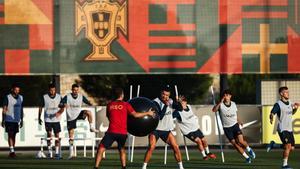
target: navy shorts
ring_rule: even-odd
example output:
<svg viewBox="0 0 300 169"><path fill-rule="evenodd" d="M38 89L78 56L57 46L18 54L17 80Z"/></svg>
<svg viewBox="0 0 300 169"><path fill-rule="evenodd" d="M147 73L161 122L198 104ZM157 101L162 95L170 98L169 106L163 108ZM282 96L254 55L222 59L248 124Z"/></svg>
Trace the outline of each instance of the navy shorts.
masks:
<svg viewBox="0 0 300 169"><path fill-rule="evenodd" d="M170 133L172 132L170 131L163 131L159 130L155 130L149 134L149 136L150 138L150 135L154 135L157 141L160 137L164 142L167 142L169 134Z"/></svg>
<svg viewBox="0 0 300 169"><path fill-rule="evenodd" d="M231 127L227 128L223 128L224 130L224 132L229 141L236 139L238 136L239 135L243 134L242 133L241 129L240 128L238 123L237 123Z"/></svg>
<svg viewBox="0 0 300 169"><path fill-rule="evenodd" d="M191 132L186 135L185 136L192 141L195 141L196 137L197 138L203 139L204 137L204 136L200 129L197 130L192 132Z"/></svg>
<svg viewBox="0 0 300 169"><path fill-rule="evenodd" d="M281 132L278 132L280 139L281 140L283 144L292 144L290 145L295 146L295 141L294 137L293 132L285 131Z"/></svg>
<svg viewBox="0 0 300 169"><path fill-rule="evenodd" d="M82 110L76 119L75 119L71 121L67 121L67 129L69 130L78 128L77 127L77 124L76 126L77 120L85 120L86 116L85 114L84 114L86 110Z"/></svg>
<svg viewBox="0 0 300 169"><path fill-rule="evenodd" d="M52 132L52 129L55 134L56 134L62 131L61 130L60 122L45 122L45 128L47 132Z"/></svg>
<svg viewBox="0 0 300 169"><path fill-rule="evenodd" d="M19 123L17 122L5 122L5 131L8 133L18 133L19 131Z"/></svg>
<svg viewBox="0 0 300 169"><path fill-rule="evenodd" d="M126 139L127 139L127 135L125 134L110 133L106 132L105 135L101 141L100 146L104 147L106 149L110 148L113 143L114 142L116 141L118 145L118 149L120 150L125 147Z"/></svg>

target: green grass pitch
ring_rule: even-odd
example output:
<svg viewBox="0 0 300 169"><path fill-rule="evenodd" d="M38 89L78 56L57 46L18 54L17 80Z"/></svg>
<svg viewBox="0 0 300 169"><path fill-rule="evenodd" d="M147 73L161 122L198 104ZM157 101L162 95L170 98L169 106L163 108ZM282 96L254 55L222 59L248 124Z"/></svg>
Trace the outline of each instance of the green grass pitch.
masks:
<svg viewBox="0 0 300 169"><path fill-rule="evenodd" d="M251 164L246 164L244 158L235 151L231 149L229 150L225 150L225 163L222 164L220 150L210 150L217 154L217 160L212 160L204 161L200 152L190 148L190 161L186 161L184 150L182 150L183 162L185 169L253 169L280 169L282 162L282 150L272 150L271 152L267 153L265 149L255 149L257 157ZM63 160L45 159L35 159L35 152L17 152L17 159L11 159L7 158L7 151L0 151L0 169L15 169L19 168L26 169L92 169L94 164L94 159L90 157L86 158L81 157L83 153L80 153L76 159L71 160L67 160L68 151L64 151ZM174 159L172 151L168 151L167 165L163 165L164 159L164 154L163 150L156 150L153 155L148 167L150 169L177 169L177 164ZM100 169L121 169L118 154L116 150L110 150L107 152L106 159L102 163ZM127 162L127 169L141 169L145 150L136 150L134 156L134 163ZM295 150L291 155L289 161L289 165L295 169L300 169L300 150ZM88 153L89 157L91 155L89 151Z"/></svg>

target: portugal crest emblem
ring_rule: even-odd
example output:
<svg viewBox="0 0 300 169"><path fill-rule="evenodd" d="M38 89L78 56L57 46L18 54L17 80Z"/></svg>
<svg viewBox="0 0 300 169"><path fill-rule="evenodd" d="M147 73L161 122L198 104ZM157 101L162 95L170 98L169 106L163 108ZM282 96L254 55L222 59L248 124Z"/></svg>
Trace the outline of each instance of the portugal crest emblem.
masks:
<svg viewBox="0 0 300 169"><path fill-rule="evenodd" d="M76 1L75 17L76 29L76 36L85 28L85 34L86 38L90 41L93 46L93 51L84 59L90 61L107 61L118 60L118 57L111 53L110 47L112 42L117 38L117 32L118 30L122 31L127 36L127 1L124 1L121 5L117 2L111 2L108 0L90 0L85 2L81 4Z"/></svg>

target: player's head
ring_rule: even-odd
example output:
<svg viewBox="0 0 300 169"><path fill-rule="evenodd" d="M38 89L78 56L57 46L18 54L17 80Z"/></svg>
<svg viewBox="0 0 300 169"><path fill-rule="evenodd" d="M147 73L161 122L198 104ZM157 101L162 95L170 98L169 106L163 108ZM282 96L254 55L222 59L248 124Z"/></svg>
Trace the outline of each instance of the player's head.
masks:
<svg viewBox="0 0 300 169"><path fill-rule="evenodd" d="M185 96L180 96L179 98L180 102L183 107L186 107L187 103L187 100Z"/></svg>
<svg viewBox="0 0 300 169"><path fill-rule="evenodd" d="M171 93L170 87L168 84L167 86L161 89L161 96L160 97L162 101L167 102L169 100Z"/></svg>
<svg viewBox="0 0 300 169"><path fill-rule="evenodd" d="M122 88L116 87L118 88L115 88L112 92L112 99L115 100L120 99L118 100L123 100L124 96L124 92Z"/></svg>
<svg viewBox="0 0 300 169"><path fill-rule="evenodd" d="M230 101L232 96L232 93L230 89L226 89L222 92L222 96L225 100L226 101Z"/></svg>
<svg viewBox="0 0 300 169"><path fill-rule="evenodd" d="M49 93L51 96L55 95L56 91L56 87L54 83L50 83L48 86Z"/></svg>
<svg viewBox="0 0 300 169"><path fill-rule="evenodd" d="M278 91L280 96L282 99L287 99L285 100L289 99L289 94L288 87L284 86L282 87L280 87Z"/></svg>
<svg viewBox="0 0 300 169"><path fill-rule="evenodd" d="M72 87L72 94L77 95L79 92L79 85L77 84L73 84Z"/></svg>
<svg viewBox="0 0 300 169"><path fill-rule="evenodd" d="M20 93L20 85L16 83L14 83L11 88L11 90L12 94L17 95Z"/></svg>

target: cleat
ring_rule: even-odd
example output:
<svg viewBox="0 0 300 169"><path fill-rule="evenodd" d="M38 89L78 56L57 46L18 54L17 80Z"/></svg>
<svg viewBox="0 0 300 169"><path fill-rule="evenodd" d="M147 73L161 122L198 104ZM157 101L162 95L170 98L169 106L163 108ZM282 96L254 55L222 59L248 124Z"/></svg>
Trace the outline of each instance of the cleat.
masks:
<svg viewBox="0 0 300 169"><path fill-rule="evenodd" d="M250 164L251 162L251 158L250 157L246 159L246 163Z"/></svg>
<svg viewBox="0 0 300 169"><path fill-rule="evenodd" d="M209 158L210 157L207 156L203 157L203 161L204 159L205 161L209 159Z"/></svg>
<svg viewBox="0 0 300 169"><path fill-rule="evenodd" d="M256 156L255 152L251 149L250 148L249 154L252 159L255 159L256 157Z"/></svg>
<svg viewBox="0 0 300 169"><path fill-rule="evenodd" d="M293 169L288 165L286 165L281 168L283 169Z"/></svg>
<svg viewBox="0 0 300 169"><path fill-rule="evenodd" d="M90 132L93 132L98 133L100 131L94 128L90 128Z"/></svg>
<svg viewBox="0 0 300 169"><path fill-rule="evenodd" d="M47 155L48 156L46 157L51 159L52 157L52 153L48 153Z"/></svg>
<svg viewBox="0 0 300 169"><path fill-rule="evenodd" d="M268 152L272 149L274 148L275 142L273 141L271 141L267 147L267 152Z"/></svg>
<svg viewBox="0 0 300 169"><path fill-rule="evenodd" d="M208 153L207 156L212 159L216 159L217 158L215 154L211 153Z"/></svg>
<svg viewBox="0 0 300 169"><path fill-rule="evenodd" d="M15 152L10 152L9 155L10 158L16 158L16 156Z"/></svg>

